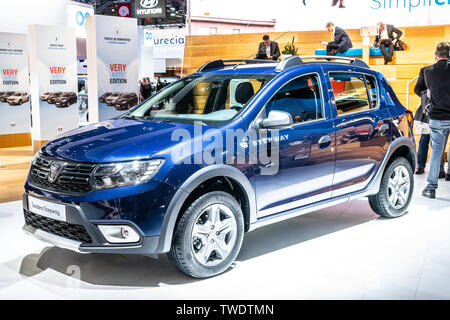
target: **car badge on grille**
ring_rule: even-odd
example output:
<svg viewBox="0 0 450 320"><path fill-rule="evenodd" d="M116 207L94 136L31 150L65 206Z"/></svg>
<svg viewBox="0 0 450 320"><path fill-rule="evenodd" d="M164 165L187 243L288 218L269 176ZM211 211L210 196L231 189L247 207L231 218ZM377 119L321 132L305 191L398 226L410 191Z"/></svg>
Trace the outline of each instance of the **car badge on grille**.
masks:
<svg viewBox="0 0 450 320"><path fill-rule="evenodd" d="M53 182L57 179L60 173L63 168L63 166L61 163L53 161L50 166L50 171L48 177L48 181L52 183Z"/></svg>

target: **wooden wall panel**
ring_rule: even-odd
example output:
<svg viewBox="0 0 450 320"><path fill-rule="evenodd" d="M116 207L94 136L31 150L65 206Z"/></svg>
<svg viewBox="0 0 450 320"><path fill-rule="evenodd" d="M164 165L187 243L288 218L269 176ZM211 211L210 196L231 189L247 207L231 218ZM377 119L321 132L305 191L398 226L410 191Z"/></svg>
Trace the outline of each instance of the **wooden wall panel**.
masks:
<svg viewBox="0 0 450 320"><path fill-rule="evenodd" d="M21 134L6 134L0 135L0 148L12 147L27 146L31 145L31 133L25 133Z"/></svg>
<svg viewBox="0 0 450 320"><path fill-rule="evenodd" d="M392 63L385 65L383 57L373 57L369 59L369 63L372 68L382 73L388 78L394 81L393 85L402 102L406 101L406 83L419 74L420 68L433 63L434 52L436 44L443 40L450 40L450 25L441 25L439 26L407 27L399 27L403 32L402 40L406 43L408 50L403 52L396 52ZM183 76L194 72L208 61L219 59L237 59L253 57L262 39L263 33L254 33L250 34L217 35L188 37L185 53ZM319 31L303 31L283 33L269 33L273 40L281 36L277 41L282 52L286 42L290 41L295 35L295 44L299 49L299 55L313 55L316 49L322 49L320 41L329 41L331 35L325 30ZM362 48L362 40L359 29L346 30L352 39L354 48ZM411 102L417 102L411 86ZM375 40L371 37L371 43Z"/></svg>

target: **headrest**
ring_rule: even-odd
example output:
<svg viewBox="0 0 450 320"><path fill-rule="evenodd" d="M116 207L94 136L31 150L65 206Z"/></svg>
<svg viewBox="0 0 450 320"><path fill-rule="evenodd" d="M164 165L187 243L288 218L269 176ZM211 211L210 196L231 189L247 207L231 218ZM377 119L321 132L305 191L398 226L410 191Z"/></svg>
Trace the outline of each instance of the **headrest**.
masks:
<svg viewBox="0 0 450 320"><path fill-rule="evenodd" d="M254 94L254 90L252 84L249 82L242 82L237 86L235 94L235 99L238 103L243 104L247 103Z"/></svg>

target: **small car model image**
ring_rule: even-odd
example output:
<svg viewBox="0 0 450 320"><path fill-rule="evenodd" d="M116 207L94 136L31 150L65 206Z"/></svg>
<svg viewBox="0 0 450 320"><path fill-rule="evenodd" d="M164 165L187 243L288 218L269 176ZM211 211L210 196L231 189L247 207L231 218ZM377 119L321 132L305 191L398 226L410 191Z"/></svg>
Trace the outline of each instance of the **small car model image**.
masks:
<svg viewBox="0 0 450 320"><path fill-rule="evenodd" d="M54 104L55 103L57 98L62 94L64 93L62 92L53 92L51 93L47 96L47 97L46 101L50 104Z"/></svg>
<svg viewBox="0 0 450 320"><path fill-rule="evenodd" d="M115 106L116 110L128 110L132 107L136 105L138 102L138 98L136 94L137 93L125 93L115 100Z"/></svg>
<svg viewBox="0 0 450 320"><path fill-rule="evenodd" d="M29 96L28 93L24 92L17 92L12 95L8 97L7 102L11 105L20 105L29 100Z"/></svg>
<svg viewBox="0 0 450 320"><path fill-rule="evenodd" d="M357 199L367 199L367 214L369 218L375 213L384 218L399 218L407 212L413 194L416 159L412 113L401 104L386 77L358 59L332 56L292 56L279 62L251 59L209 61L195 73L185 77L162 89L138 106L115 118L70 131L47 142L33 158L25 184L22 204L25 223L23 230L28 234L59 247L83 253L134 254L167 254L169 261L182 272L194 278L205 278L218 275L229 269L239 254L245 234L272 224ZM135 98L124 96L126 106ZM174 131L182 140L173 138Z"/></svg>
<svg viewBox="0 0 450 320"><path fill-rule="evenodd" d="M118 92L114 92L105 99L106 104L109 106L114 106L115 104L116 99L120 98L123 94L124 93Z"/></svg>
<svg viewBox="0 0 450 320"><path fill-rule="evenodd" d="M105 93L99 97L99 101L102 103L105 103L106 102L106 98L107 98L112 94L114 93L111 92L107 92Z"/></svg>
<svg viewBox="0 0 450 320"><path fill-rule="evenodd" d="M53 93L49 92L46 92L44 93L40 96L41 101L42 100L43 101L47 101L48 97Z"/></svg>
<svg viewBox="0 0 450 320"><path fill-rule="evenodd" d="M77 94L73 92L64 92L56 98L55 103L56 107L61 107L59 108L68 107L77 102Z"/></svg>
<svg viewBox="0 0 450 320"><path fill-rule="evenodd" d="M8 91L6 92L1 92L0 95L0 101L3 102L7 102L7 99L16 92L12 91Z"/></svg>

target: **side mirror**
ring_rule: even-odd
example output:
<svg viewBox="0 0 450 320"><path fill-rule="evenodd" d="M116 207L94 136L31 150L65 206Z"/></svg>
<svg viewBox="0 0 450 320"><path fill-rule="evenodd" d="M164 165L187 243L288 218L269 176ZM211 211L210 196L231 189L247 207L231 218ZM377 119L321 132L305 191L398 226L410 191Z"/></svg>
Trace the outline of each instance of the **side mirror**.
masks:
<svg viewBox="0 0 450 320"><path fill-rule="evenodd" d="M268 117L261 122L260 125L261 128L269 129L273 128L288 127L293 125L293 120L291 114L288 113L284 111L280 111L275 110L271 111L270 110Z"/></svg>

